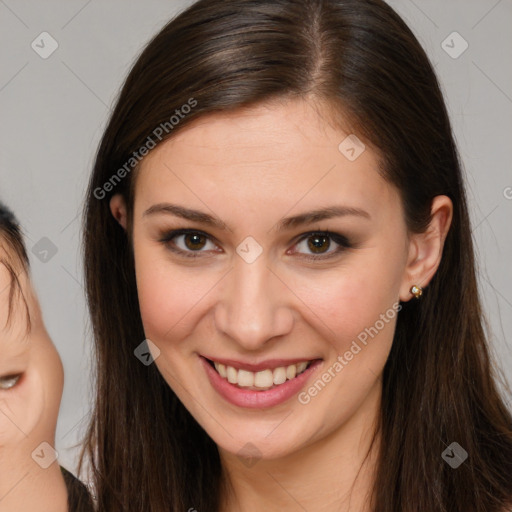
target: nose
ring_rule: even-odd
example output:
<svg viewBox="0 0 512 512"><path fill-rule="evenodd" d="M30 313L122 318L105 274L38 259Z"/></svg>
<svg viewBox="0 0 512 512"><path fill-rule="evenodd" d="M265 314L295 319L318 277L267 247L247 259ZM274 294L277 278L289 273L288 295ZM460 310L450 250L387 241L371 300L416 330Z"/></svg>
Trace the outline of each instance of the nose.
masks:
<svg viewBox="0 0 512 512"><path fill-rule="evenodd" d="M236 256L233 267L226 277L224 285L220 291L221 295L215 310L215 321L217 330L230 338L244 349L248 351L256 351L265 346L271 339L291 333L294 317L292 306L293 294L270 267L264 251L255 262L249 263Z"/></svg>

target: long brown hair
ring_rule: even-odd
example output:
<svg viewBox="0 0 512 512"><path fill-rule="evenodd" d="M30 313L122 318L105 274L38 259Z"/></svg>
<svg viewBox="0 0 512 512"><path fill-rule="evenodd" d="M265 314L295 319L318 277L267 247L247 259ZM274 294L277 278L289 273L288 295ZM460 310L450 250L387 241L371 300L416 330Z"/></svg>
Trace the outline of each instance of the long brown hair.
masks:
<svg viewBox="0 0 512 512"><path fill-rule="evenodd" d="M87 194L84 224L84 258L87 296L95 342L97 382L96 401L82 457L91 459L99 510L141 512L181 511L218 512L223 474L216 445L183 406L154 365L144 366L132 353L145 337L139 310L130 235L135 173L142 154L205 114L236 109L276 99L314 97L331 106L332 120L348 123L357 136L373 145L382 154L381 174L400 191L409 231L422 233L430 221L430 204L436 195L448 195L454 204L452 225L446 239L441 264L420 301L402 303L392 348L383 373L383 394L379 428L383 438L372 500L373 510L380 512L500 512L512 497L512 417L497 389L497 366L490 359L477 284L471 232L460 162L444 102L434 70L415 36L398 15L382 0L200 0L167 24L144 49L128 75L99 146ZM124 193L128 206L128 236L108 209L113 193ZM468 459L455 470L440 456L455 441L468 453Z"/></svg>

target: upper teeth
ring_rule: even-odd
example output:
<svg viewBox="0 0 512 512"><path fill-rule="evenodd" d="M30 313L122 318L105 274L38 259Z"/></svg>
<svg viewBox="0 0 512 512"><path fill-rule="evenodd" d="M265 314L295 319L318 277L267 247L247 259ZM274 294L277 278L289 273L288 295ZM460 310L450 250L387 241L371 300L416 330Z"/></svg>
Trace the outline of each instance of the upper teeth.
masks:
<svg viewBox="0 0 512 512"><path fill-rule="evenodd" d="M219 363L213 362L217 371L222 377L227 379L231 384L236 384L241 387L254 387L260 389L268 389L276 385L282 384L287 380L291 380L304 371L310 362L306 361L297 364L293 364L286 367L278 367L273 370L269 369L257 372L253 372L241 369L237 370L236 368Z"/></svg>

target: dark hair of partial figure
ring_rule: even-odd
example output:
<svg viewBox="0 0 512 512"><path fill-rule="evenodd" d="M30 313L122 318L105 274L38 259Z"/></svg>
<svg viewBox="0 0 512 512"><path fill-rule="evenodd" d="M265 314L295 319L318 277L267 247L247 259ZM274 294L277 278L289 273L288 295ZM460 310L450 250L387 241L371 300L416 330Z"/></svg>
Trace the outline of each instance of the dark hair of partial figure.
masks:
<svg viewBox="0 0 512 512"><path fill-rule="evenodd" d="M26 333L28 334L31 329L31 323L28 305L26 299L23 295L23 291L19 277L22 272L28 272L30 264L23 239L22 231L14 214L7 206L0 202L0 263L6 268L10 278L8 305L8 312L4 327L9 327L12 320L13 314L13 309L16 303L17 293L21 296L25 308L27 321L27 328ZM6 293L5 289L0 292Z"/></svg>

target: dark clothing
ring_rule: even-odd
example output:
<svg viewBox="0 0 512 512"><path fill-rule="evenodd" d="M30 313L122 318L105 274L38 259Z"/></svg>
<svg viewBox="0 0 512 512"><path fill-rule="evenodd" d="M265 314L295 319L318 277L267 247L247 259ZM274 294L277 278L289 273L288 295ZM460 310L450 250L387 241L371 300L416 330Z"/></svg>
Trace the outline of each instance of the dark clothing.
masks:
<svg viewBox="0 0 512 512"><path fill-rule="evenodd" d="M64 478L68 494L68 504L69 512L94 512L94 508L92 498L86 486L66 469L60 466L61 471Z"/></svg>

